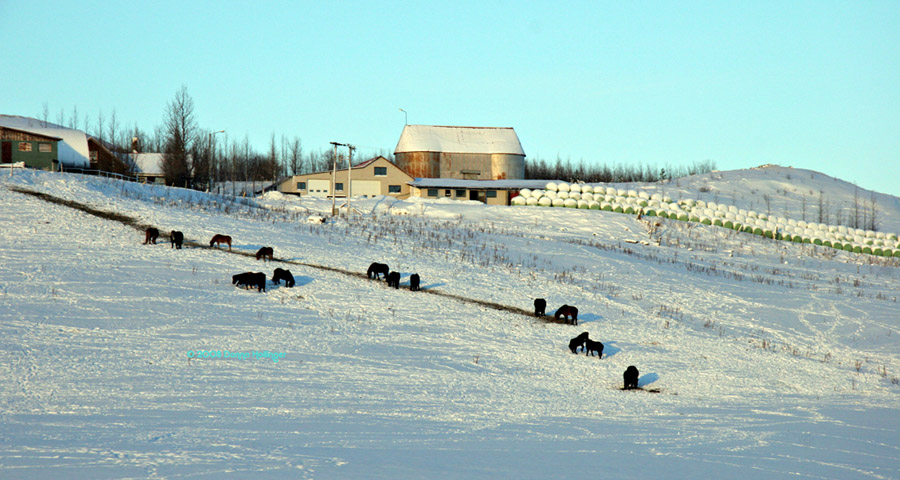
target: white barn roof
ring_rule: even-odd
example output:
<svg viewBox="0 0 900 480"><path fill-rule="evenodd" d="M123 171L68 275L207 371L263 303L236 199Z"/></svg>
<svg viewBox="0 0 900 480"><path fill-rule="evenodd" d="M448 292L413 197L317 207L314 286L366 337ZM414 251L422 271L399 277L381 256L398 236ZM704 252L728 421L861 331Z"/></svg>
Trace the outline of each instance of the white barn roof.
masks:
<svg viewBox="0 0 900 480"><path fill-rule="evenodd" d="M10 115L0 115L0 125L32 133L61 138L58 144L58 159L64 167L89 168L90 164L90 156L86 134L81 131L68 128L33 118Z"/></svg>
<svg viewBox="0 0 900 480"><path fill-rule="evenodd" d="M448 126L407 125L403 130L394 153L421 152L497 154L525 155L514 129L509 127L470 127Z"/></svg>

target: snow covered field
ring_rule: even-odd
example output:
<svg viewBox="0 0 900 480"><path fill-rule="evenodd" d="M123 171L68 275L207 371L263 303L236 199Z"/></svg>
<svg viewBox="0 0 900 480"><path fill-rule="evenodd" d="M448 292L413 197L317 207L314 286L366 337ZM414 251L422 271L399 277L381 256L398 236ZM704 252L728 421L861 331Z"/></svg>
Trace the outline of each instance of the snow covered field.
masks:
<svg viewBox="0 0 900 480"><path fill-rule="evenodd" d="M314 225L307 217L330 212L331 201L269 194L246 205L195 192L72 175L17 171L0 183L0 478L435 478L900 478L900 261L776 241L715 227L587 210L487 206L473 202L377 199L353 202L362 214ZM718 194L715 201L759 209L759 195L771 195L780 215L797 215L803 207L764 178L778 172L747 170L667 186L672 197ZM10 187L42 192L169 230L181 230L194 245L175 251L166 243L144 246L142 230L14 191ZM247 270L271 273L276 266L293 271L295 288L269 284L265 294L233 287L230 276ZM579 307L580 326L543 322L514 310L530 310L534 297L547 298L549 313L564 303ZM846 199L847 184L810 175L797 170L789 186ZM279 261L268 263L205 246L216 232L234 237L234 251L253 255L260 246L272 246ZM583 331L605 344L603 359L570 354L567 341ZM360 276L374 260L403 273L399 291ZM900 231L900 204L895 197L879 196L882 228ZM637 365L643 391L620 391L623 370ZM424 292L408 291L408 275L420 273ZM196 358L199 351L228 351L232 358ZM276 362L262 353L285 354Z"/></svg>

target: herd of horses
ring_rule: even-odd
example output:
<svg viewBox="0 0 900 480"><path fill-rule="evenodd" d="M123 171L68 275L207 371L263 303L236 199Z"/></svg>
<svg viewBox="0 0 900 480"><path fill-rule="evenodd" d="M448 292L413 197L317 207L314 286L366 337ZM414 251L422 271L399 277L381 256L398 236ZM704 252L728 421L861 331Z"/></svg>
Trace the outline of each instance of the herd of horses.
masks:
<svg viewBox="0 0 900 480"><path fill-rule="evenodd" d="M391 271L387 264L373 262L367 270L367 277L370 279L375 279L384 278L387 282L387 286L399 289L400 279L400 273L397 271ZM410 276L409 285L411 291L420 291L420 277L416 272Z"/></svg>
<svg viewBox="0 0 900 480"><path fill-rule="evenodd" d="M601 342L590 339L588 332L584 332L569 341L569 348L574 355L580 347L586 356L596 354L601 360L604 346ZM239 287L256 288L260 292L266 292L267 276L262 272L245 272L232 276L232 284ZM399 271L391 271L387 264L373 262L367 270L367 278L372 279L386 279L388 287L399 289L400 275ZM578 311L577 307L564 304L556 310L553 316L555 320L562 320L567 324L578 325ZM294 277L288 269L275 268L271 281L279 286L282 280L289 289L295 286ZM635 366L629 366L623 374L624 390L638 389L639 372ZM219 247L223 244L227 245L230 253L233 239L227 235L215 234L209 242L209 247ZM169 236L172 248L181 249L184 239L183 232L172 230ZM273 261L274 257L273 247L263 246L256 252L256 259ZM534 316L541 318L546 316L546 300L538 297L534 302ZM146 230L144 244L156 244L160 234L158 229L149 226ZM411 291L420 291L420 275L414 272L409 279L409 287Z"/></svg>

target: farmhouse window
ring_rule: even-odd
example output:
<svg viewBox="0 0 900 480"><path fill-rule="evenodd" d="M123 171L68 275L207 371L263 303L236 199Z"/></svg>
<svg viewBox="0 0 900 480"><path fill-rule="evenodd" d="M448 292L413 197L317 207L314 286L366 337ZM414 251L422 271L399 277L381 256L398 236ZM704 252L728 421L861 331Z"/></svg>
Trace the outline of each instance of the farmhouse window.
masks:
<svg viewBox="0 0 900 480"><path fill-rule="evenodd" d="M487 198L496 198L497 196L497 191L493 190L487 190L486 195Z"/></svg>
<svg viewBox="0 0 900 480"><path fill-rule="evenodd" d="M451 195L451 190L447 189L445 191L445 197L450 197Z"/></svg>
<svg viewBox="0 0 900 480"><path fill-rule="evenodd" d="M428 189L427 195L430 197L437 197L438 195L438 190L436 189Z"/></svg>
<svg viewBox="0 0 900 480"><path fill-rule="evenodd" d="M344 184L342 183L336 183L335 186L335 191L343 191L344 189Z"/></svg>
<svg viewBox="0 0 900 480"><path fill-rule="evenodd" d="M459 189L461 190L456 190L456 197L465 197L466 195L466 190Z"/></svg>
<svg viewBox="0 0 900 480"><path fill-rule="evenodd" d="M52 147L50 143L42 142L43 143L39 143L39 152L44 153L51 153L52 151Z"/></svg>
<svg viewBox="0 0 900 480"><path fill-rule="evenodd" d="M32 151L32 144L28 142L20 142L18 145L18 151L24 152L28 152Z"/></svg>
<svg viewBox="0 0 900 480"><path fill-rule="evenodd" d="M307 189L306 182L298 182L297 185L297 189L300 190L305 190Z"/></svg>
<svg viewBox="0 0 900 480"><path fill-rule="evenodd" d="M385 167L374 167L374 176L386 176L387 174L387 168Z"/></svg>
<svg viewBox="0 0 900 480"><path fill-rule="evenodd" d="M399 185L389 185L389 193L401 193L401 186Z"/></svg>

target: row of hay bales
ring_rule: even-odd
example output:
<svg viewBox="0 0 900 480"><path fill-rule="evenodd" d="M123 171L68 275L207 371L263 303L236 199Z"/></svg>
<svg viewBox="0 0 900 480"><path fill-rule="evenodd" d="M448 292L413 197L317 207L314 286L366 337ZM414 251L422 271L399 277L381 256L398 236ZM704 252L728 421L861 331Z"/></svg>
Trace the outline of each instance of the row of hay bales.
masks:
<svg viewBox="0 0 900 480"><path fill-rule="evenodd" d="M732 205L689 199L674 202L669 196L656 193L582 184L568 184L564 182L549 182L544 190L522 189L512 201L512 205L574 208L598 210L629 214L641 213L645 215L712 225L781 240L825 246L850 252L900 258L900 241L897 234L869 231L840 226L793 220L738 208Z"/></svg>

